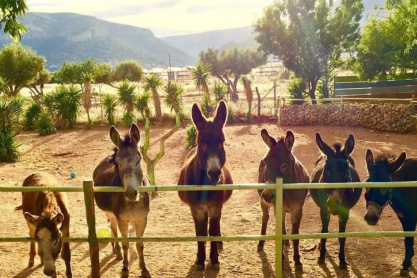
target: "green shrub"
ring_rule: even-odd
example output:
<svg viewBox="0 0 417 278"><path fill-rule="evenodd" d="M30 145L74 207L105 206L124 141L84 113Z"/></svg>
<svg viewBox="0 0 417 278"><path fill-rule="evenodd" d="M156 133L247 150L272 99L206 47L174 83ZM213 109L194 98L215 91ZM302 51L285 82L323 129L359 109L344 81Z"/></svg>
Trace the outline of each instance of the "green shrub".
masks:
<svg viewBox="0 0 417 278"><path fill-rule="evenodd" d="M300 78L292 78L288 84L287 88L290 95L290 99L304 99L304 96L306 93L307 86L305 82ZM292 100L290 104L300 105L304 103L304 101L300 100Z"/></svg>
<svg viewBox="0 0 417 278"><path fill-rule="evenodd" d="M23 110L23 106L24 100L19 97L13 97L11 98L5 98L0 101L0 130L5 132L10 131L17 132L19 129L19 120Z"/></svg>
<svg viewBox="0 0 417 278"><path fill-rule="evenodd" d="M33 130L35 127L35 123L39 116L42 111L38 104L34 102L32 102L24 114L24 125L26 129Z"/></svg>
<svg viewBox="0 0 417 278"><path fill-rule="evenodd" d="M36 130L38 131L38 134L42 136L49 135L57 133L57 131L54 125L54 123L53 121L48 114L43 112L39 114L38 118L35 123Z"/></svg>
<svg viewBox="0 0 417 278"><path fill-rule="evenodd" d="M170 88L172 94L174 99L174 101L179 110L182 111L183 106L182 99L182 94L184 91L180 84L175 83L171 83ZM168 92L168 88L166 85L165 89L164 104L169 108L171 112L174 111L174 107L172 103L171 102Z"/></svg>
<svg viewBox="0 0 417 278"><path fill-rule="evenodd" d="M130 127L133 121L132 119L133 117L133 113L129 112L130 111L125 111L123 114L122 118L122 122L125 127Z"/></svg>
<svg viewBox="0 0 417 278"><path fill-rule="evenodd" d="M132 85L126 80L125 80L117 87L118 93L118 99L120 103L124 106L125 111L127 111L132 114L134 106L135 96L135 90L137 86L132 84Z"/></svg>
<svg viewBox="0 0 417 278"><path fill-rule="evenodd" d="M5 130L0 132L0 162L15 162L19 160L20 155L18 149L21 144L17 143L16 136L16 134L11 130Z"/></svg>
<svg viewBox="0 0 417 278"><path fill-rule="evenodd" d="M227 123L230 124L235 123L237 118L235 113L233 109L229 106L228 107L228 114Z"/></svg>
<svg viewBox="0 0 417 278"><path fill-rule="evenodd" d="M135 107L138 112L142 115L143 119L145 119L146 115L144 110L149 109L151 96L149 92L144 92L137 97L135 101Z"/></svg>
<svg viewBox="0 0 417 278"><path fill-rule="evenodd" d="M216 107L216 102L210 101L209 96L206 92L205 94L204 92L202 102L200 102L200 107L203 114L207 118L211 116Z"/></svg>
<svg viewBox="0 0 417 278"><path fill-rule="evenodd" d="M197 132L197 131L194 125L189 125L186 130L185 139L187 148L191 148L196 146Z"/></svg>
<svg viewBox="0 0 417 278"><path fill-rule="evenodd" d="M227 90L226 86L222 83L216 83L212 89L212 91L215 97L216 102L219 102L221 100L225 100L226 95L227 91Z"/></svg>
<svg viewBox="0 0 417 278"><path fill-rule="evenodd" d="M103 95L102 104L104 107L105 116L109 124L113 125L116 123L115 118L115 113L117 105L116 97L113 95L109 94L105 94Z"/></svg>

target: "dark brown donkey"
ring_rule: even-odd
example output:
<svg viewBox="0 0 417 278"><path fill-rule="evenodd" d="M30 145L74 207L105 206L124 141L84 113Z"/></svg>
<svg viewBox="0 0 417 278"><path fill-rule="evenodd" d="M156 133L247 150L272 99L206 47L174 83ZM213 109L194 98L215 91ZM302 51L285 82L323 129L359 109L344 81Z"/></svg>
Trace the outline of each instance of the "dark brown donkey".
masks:
<svg viewBox="0 0 417 278"><path fill-rule="evenodd" d="M138 148L140 140L140 133L136 124L132 124L129 134L125 134L123 140L114 126L110 127L110 137L115 146L114 154L107 157L101 161L94 171L93 176L94 182L94 186L98 187L103 186L115 186L124 188L124 193L95 193L95 200L98 207L106 213L111 225L112 236L117 237L117 226L119 227L122 237L128 237L128 230L130 221L134 224L137 237L142 237L147 223L147 217L150 209L149 200L149 194L146 192L139 193L138 191L140 186L147 186L150 184L149 179L143 172L140 164L142 156ZM123 252L122 258L119 242L115 242L112 246L117 259L123 259L122 277L128 277L129 273L129 261L128 257L129 249L129 242L122 242ZM151 277L145 265L143 251L144 247L143 243L136 243L138 253L140 270L141 269L141 277Z"/></svg>
<svg viewBox="0 0 417 278"><path fill-rule="evenodd" d="M400 221L404 231L415 231L417 220L417 188L402 188L395 187L391 188L370 188L366 189L365 197L366 201L366 211L365 220L370 225L376 225L385 206L389 203L397 215ZM397 157L386 153L378 154L375 158L372 151L368 149L366 153L366 160L369 177L368 175L366 182L381 182L404 181L417 181L417 158L410 158L406 159L406 153L404 152ZM414 237L406 237L404 242L405 246L405 256L400 273L401 276L408 276L408 269L412 264L411 260L415 254L413 249L414 241Z"/></svg>
<svg viewBox="0 0 417 278"><path fill-rule="evenodd" d="M354 162L350 155L354 151L355 141L353 135L349 135L343 150L341 144L334 144L334 150L322 140L321 136L317 132L316 137L316 142L320 150L326 156L321 156L316 162L312 177L312 183L339 183L360 182L359 177L354 167ZM330 220L330 214L338 215L339 219L339 232L345 232L347 223L349 216L349 211L358 201L363 190L361 189L311 189L310 193L315 203L320 209L320 213L322 224L322 233L328 233L328 228ZM340 247L339 254L339 269L347 269L347 264L345 260L345 254L344 250L346 238L339 238ZM319 265L325 263L326 245L326 239L321 239L320 250L320 255L318 261Z"/></svg>
<svg viewBox="0 0 417 278"><path fill-rule="evenodd" d="M197 130L197 146L182 168L178 182L178 185L204 185L233 184L232 178L226 163L226 153L224 149L225 136L223 130L227 117L227 108L225 102L221 101L218 106L216 113L213 119L207 120L202 114L198 105L194 104L192 108L192 118ZM194 221L197 236L207 236L207 229L210 236L221 236L220 226L221 214L223 204L231 197L232 190L223 190L221 191L200 191L178 192L180 199L189 205ZM211 249L210 253L211 267L214 270L219 270L218 249L222 249L222 243L211 242ZM206 252L205 251L205 242L198 242L197 265L197 270L203 270L205 267Z"/></svg>
<svg viewBox="0 0 417 278"><path fill-rule="evenodd" d="M310 178L305 168L292 153L292 149L294 145L295 138L292 131L287 131L285 138L281 137L277 141L269 135L266 129L262 129L261 134L263 140L269 149L266 155L262 160L259 167L258 183L275 183L277 178L283 178L283 183L310 183ZM284 190L283 195L283 233L286 234L285 217L287 212L291 214L292 230L292 234L298 234L302 215L302 208L308 192L307 188L299 190ZM262 222L261 235L265 235L269 218L269 206L275 207L275 191L266 189L258 191L261 196ZM293 240L294 256L293 256L296 268L302 266L299 253L299 240ZM259 241L258 247L258 251L263 251L264 241Z"/></svg>
<svg viewBox="0 0 417 278"><path fill-rule="evenodd" d="M38 253L44 266L44 274L48 276L56 277L55 263L62 248L62 258L65 262L66 268L66 277L72 277L71 262L71 254L68 242L62 243L62 237L69 237L70 216L67 204L66 193L57 192L42 191L38 192L22 192L22 205L23 213L28 225L30 237L35 238L38 245ZM23 187L35 186L48 187L55 187L60 185L54 176L44 173L36 173L28 176L23 183ZM35 247L35 242L30 242L29 267L34 266L34 258L36 254Z"/></svg>

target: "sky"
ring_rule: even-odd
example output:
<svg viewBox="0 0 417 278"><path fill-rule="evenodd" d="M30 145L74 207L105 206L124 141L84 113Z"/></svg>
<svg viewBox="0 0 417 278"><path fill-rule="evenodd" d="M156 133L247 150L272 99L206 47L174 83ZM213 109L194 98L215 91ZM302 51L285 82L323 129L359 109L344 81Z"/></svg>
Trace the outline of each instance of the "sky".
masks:
<svg viewBox="0 0 417 278"><path fill-rule="evenodd" d="M50 13L65 12L70 12L94 16L100 19L117 23L126 24L149 29L158 37L202 32L206 31L239 27L252 25L262 14L263 9L274 2L271 0L257 0L253 1L229 0L115 0L26 0L29 7L29 12L46 12Z"/></svg>

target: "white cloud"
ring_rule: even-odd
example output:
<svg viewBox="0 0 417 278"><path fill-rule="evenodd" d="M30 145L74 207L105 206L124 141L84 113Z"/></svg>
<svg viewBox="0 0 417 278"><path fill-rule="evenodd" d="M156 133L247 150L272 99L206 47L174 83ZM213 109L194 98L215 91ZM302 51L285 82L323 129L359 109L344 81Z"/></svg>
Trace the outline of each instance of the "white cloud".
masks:
<svg viewBox="0 0 417 278"><path fill-rule="evenodd" d="M157 34L171 32L174 34L183 33L201 32L210 30L221 29L252 25L265 7L271 4L273 0L242 1L234 0L164 0L151 1L149 0L121 0L117 1L111 0L73 0L69 1L55 0L28 0L29 11L34 12L71 12L94 16L104 20L152 29Z"/></svg>

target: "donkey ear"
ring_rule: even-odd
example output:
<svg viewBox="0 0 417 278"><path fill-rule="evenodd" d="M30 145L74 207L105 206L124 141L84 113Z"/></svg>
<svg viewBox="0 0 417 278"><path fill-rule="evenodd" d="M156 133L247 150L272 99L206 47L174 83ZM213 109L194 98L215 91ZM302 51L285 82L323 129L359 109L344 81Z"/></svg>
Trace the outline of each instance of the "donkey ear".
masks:
<svg viewBox="0 0 417 278"><path fill-rule="evenodd" d="M328 146L322 139L319 133L316 133L316 142L319 148L323 154L327 155L332 154L334 153L331 147Z"/></svg>
<svg viewBox="0 0 417 278"><path fill-rule="evenodd" d="M261 135L263 140L266 145L270 148L275 145L277 144L276 140L269 135L266 129L262 129L261 131Z"/></svg>
<svg viewBox="0 0 417 278"><path fill-rule="evenodd" d="M114 145L118 146L120 141L121 141L120 135L116 128L112 125L110 129L110 137Z"/></svg>
<svg viewBox="0 0 417 278"><path fill-rule="evenodd" d="M51 220L59 229L62 224L64 220L64 216L60 211L58 214L54 216Z"/></svg>
<svg viewBox="0 0 417 278"><path fill-rule="evenodd" d="M390 162L389 167L390 165L390 169L392 172L396 172L402 166L406 159L406 152L402 152L394 161Z"/></svg>
<svg viewBox="0 0 417 278"><path fill-rule="evenodd" d="M223 127L225 124L227 117L228 112L227 109L226 103L224 101L220 101L215 115L214 118L213 122Z"/></svg>
<svg viewBox="0 0 417 278"><path fill-rule="evenodd" d="M369 169L374 163L374 156L372 151L370 150L372 149L367 149L365 158L368 170L369 170Z"/></svg>
<svg viewBox="0 0 417 278"><path fill-rule="evenodd" d="M290 130L288 130L286 134L285 140L285 144L288 150L291 151L294 145L295 139L295 137L292 131Z"/></svg>
<svg viewBox="0 0 417 278"><path fill-rule="evenodd" d="M140 141L140 132L138 126L134 123L132 123L130 130L130 135L132 142L136 145L138 145Z"/></svg>
<svg viewBox="0 0 417 278"><path fill-rule="evenodd" d="M192 119L198 131L202 126L202 125L206 123L207 122L206 118L202 115L201 110L198 104L196 103L194 103L192 109Z"/></svg>
<svg viewBox="0 0 417 278"><path fill-rule="evenodd" d="M25 212L24 215L25 218L29 227L34 230L35 230L40 221L40 217L35 215L30 214L29 212Z"/></svg>
<svg viewBox="0 0 417 278"><path fill-rule="evenodd" d="M346 142L345 143L344 151L348 154L350 155L353 151L355 146L355 140L353 135L351 134L350 134Z"/></svg>

